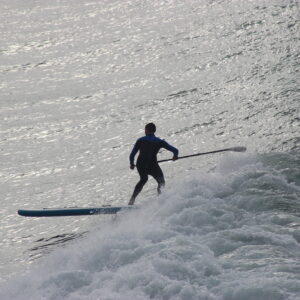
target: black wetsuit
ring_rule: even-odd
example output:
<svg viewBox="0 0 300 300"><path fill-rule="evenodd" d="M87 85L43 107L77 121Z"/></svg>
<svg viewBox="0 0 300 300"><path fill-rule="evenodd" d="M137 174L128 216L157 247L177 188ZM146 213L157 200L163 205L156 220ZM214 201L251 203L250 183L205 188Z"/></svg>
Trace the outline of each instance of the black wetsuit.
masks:
<svg viewBox="0 0 300 300"><path fill-rule="evenodd" d="M139 150L139 154L136 166L140 176L140 180L137 184L131 198L133 202L136 197L141 191L148 179L148 174L154 177L158 184L158 191L160 194L160 187L165 184L164 176L162 171L158 164L157 159L157 154L160 149L164 148L172 152L173 152L174 156L178 156L178 150L174 147L170 145L165 141L158 138L153 134L147 134L146 136L139 138L136 142L132 151L130 155L130 164L134 166L134 157Z"/></svg>

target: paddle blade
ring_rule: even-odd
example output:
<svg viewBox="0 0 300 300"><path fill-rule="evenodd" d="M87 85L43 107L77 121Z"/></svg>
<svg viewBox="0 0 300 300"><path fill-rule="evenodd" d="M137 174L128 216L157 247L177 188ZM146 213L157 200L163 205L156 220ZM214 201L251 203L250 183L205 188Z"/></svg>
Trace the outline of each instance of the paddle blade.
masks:
<svg viewBox="0 0 300 300"><path fill-rule="evenodd" d="M239 152L244 152L248 149L246 147L240 146L241 147L236 147L230 148L230 151Z"/></svg>

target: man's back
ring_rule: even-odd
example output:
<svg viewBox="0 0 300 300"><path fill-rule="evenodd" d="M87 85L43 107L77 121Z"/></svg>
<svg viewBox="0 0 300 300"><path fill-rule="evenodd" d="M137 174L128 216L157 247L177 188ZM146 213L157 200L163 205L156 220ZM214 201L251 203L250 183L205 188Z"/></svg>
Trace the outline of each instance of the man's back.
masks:
<svg viewBox="0 0 300 300"><path fill-rule="evenodd" d="M178 150L170 145L165 141L157 137L153 134L147 134L147 135L138 139L130 155L130 161L133 162L135 154L139 151L139 156L137 162L138 166L141 163L157 163L157 155L158 151L162 148L164 148L172 152L176 155L178 154Z"/></svg>
<svg viewBox="0 0 300 300"><path fill-rule="evenodd" d="M163 146L162 140L161 140L153 135L146 135L138 140L139 153L138 162L140 161L157 162L157 154L158 152Z"/></svg>

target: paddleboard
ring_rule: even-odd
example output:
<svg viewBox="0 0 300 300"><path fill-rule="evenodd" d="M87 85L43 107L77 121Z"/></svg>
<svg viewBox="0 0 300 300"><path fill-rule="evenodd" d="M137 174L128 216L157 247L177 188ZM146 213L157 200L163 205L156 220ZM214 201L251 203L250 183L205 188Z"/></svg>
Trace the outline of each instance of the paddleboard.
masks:
<svg viewBox="0 0 300 300"><path fill-rule="evenodd" d="M69 216L91 215L106 214L115 214L120 211L130 210L138 207L130 206L101 206L103 207L93 208L80 208L76 207L72 208L45 208L38 210L32 210L22 209L18 210L18 214L22 216L31 217L46 217Z"/></svg>

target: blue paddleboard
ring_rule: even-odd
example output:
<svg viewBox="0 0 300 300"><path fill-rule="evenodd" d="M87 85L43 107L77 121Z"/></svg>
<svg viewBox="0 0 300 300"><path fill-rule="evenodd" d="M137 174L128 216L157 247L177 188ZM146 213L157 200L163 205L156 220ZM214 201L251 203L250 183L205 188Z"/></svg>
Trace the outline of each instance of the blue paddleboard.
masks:
<svg viewBox="0 0 300 300"><path fill-rule="evenodd" d="M95 208L55 208L56 209L46 208L38 210L30 210L22 209L18 210L18 214L22 216L31 217L45 217L68 216L90 215L105 214L115 214L120 211L129 210L137 207L129 206L101 206L103 207Z"/></svg>

